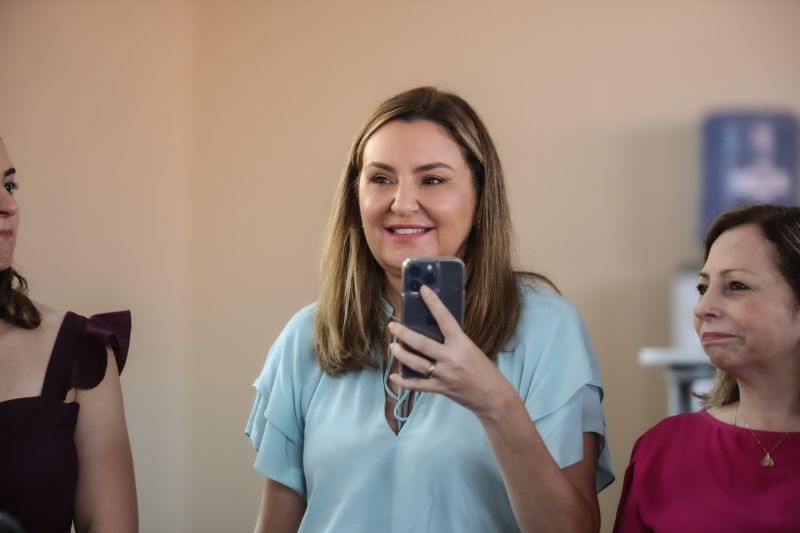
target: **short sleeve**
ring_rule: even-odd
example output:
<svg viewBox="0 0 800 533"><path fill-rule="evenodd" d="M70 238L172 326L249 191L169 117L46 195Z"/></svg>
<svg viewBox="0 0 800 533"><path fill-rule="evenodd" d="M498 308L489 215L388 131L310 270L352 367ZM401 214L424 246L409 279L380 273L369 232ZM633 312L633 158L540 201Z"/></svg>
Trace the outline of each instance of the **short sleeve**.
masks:
<svg viewBox="0 0 800 533"><path fill-rule="evenodd" d="M107 369L107 346L111 347L116 363L116 371L121 374L126 362L129 347L131 330L131 311L120 311L94 315L86 319L77 340L77 344L70 382L71 387L90 389L95 387L104 379Z"/></svg>
<svg viewBox="0 0 800 533"><path fill-rule="evenodd" d="M609 485L614 479L606 438L605 422L601 404L603 392L597 362L583 322L574 307L561 297L543 288L526 286L524 310L517 333L512 341L510 354L502 354L499 363L507 362L505 372L519 392L531 417L554 460L562 469L583 460L583 432L595 433L598 438L598 461L596 475L596 487L598 491Z"/></svg>
<svg viewBox="0 0 800 533"><path fill-rule="evenodd" d="M254 468L267 477L292 489L306 500L306 486L303 465L303 457L305 413L321 373L312 349L311 334L313 314L311 308L306 308L295 316L288 324L270 349L262 372L253 385L256 391L256 398L245 431L257 453Z"/></svg>

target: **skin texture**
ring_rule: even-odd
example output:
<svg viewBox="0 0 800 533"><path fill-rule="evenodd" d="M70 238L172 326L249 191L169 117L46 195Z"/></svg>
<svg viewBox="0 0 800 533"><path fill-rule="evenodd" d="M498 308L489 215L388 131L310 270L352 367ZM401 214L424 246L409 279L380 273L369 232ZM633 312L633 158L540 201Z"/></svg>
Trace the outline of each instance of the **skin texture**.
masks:
<svg viewBox="0 0 800 533"><path fill-rule="evenodd" d="M800 431L800 313L791 289L774 264L776 250L755 225L749 224L736 227L722 233L714 243L699 278L698 288L700 295L695 311L695 326L705 351L714 365L732 375L739 385L740 402L708 410L712 415L731 424L737 406L740 413L737 426L745 419L753 428L776 431Z"/></svg>
<svg viewBox="0 0 800 533"><path fill-rule="evenodd" d="M75 505L75 528L78 533L91 532L134 532L138 530L138 515L132 458L126 426L119 378L115 360L109 349L107 354L108 364L105 377L97 387L88 390L74 389L68 392L65 402L77 401L80 405L75 437L78 460L78 476ZM41 326L31 330L20 328L0 319L0 400L40 395L48 361L65 313L37 304L42 314ZM5 268L12 264L19 214L16 200L5 188L0 190L0 267ZM4 145L0 140L0 169L4 174L12 166ZM4 177L4 184L16 179L13 175ZM5 229L14 229L11 236L2 236Z"/></svg>
<svg viewBox="0 0 800 533"><path fill-rule="evenodd" d="M595 487L595 473L598 451L595 434L584 434L584 460L561 470L548 452L519 395L491 361L467 336L433 291L423 287L422 296L445 337L443 345L416 333L395 322L389 324L389 331L399 341L391 346L398 361L424 374L428 372L431 362L404 350L399 343L404 342L436 361L435 373L431 379L409 380L394 372L389 379L392 386L446 395L474 412L485 430L500 468L517 522L524 532L599 531L600 516ZM367 242L373 255L384 270L388 287L386 297L399 310L402 260L411 256L462 256L464 244L471 229L477 200L469 169L460 148L441 127L430 121L420 120L415 122L392 121L382 127L367 141L358 186L360 211ZM255 532L285 533L297 531L306 504L289 488L267 478ZM426 232L414 238L398 237L389 230L399 228L426 228Z"/></svg>

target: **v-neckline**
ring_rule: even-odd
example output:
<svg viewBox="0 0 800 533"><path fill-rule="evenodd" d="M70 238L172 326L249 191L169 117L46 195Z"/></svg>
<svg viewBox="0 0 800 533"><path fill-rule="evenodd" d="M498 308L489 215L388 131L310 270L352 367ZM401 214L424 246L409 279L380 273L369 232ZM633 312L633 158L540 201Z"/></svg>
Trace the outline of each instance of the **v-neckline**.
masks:
<svg viewBox="0 0 800 533"><path fill-rule="evenodd" d="M389 404L390 398L386 392L384 387L389 385L385 383L385 362L379 370L379 379L378 381L380 397L383 399L381 412L382 418L382 426L394 437L398 439L408 432L407 428L413 421L416 417L420 406L427 395L413 390L409 390L409 394L415 397L411 406L408 417L401 425L398 420L398 431L395 432L389 420L389 416L393 416L393 412L397 402L389 410Z"/></svg>

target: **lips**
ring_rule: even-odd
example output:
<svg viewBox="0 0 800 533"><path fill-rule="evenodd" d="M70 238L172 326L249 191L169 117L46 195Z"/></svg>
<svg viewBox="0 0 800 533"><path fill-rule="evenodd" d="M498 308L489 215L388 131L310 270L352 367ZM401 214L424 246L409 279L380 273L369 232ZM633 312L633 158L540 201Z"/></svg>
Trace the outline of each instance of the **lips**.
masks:
<svg viewBox="0 0 800 533"><path fill-rule="evenodd" d="M421 238L434 229L433 227L429 227L417 225L391 225L385 228L391 240L398 243L414 241Z"/></svg>
<svg viewBox="0 0 800 533"><path fill-rule="evenodd" d="M423 234L427 232L429 228L388 228L393 233L399 235L410 235Z"/></svg>
<svg viewBox="0 0 800 533"><path fill-rule="evenodd" d="M419 225L399 224L394 224L392 225L386 226L386 230L393 234L398 235L420 235L428 232L434 228L430 226Z"/></svg>
<svg viewBox="0 0 800 533"><path fill-rule="evenodd" d="M702 343L707 343L722 342L730 339L735 338L735 335L727 333L721 332L706 332L702 334L701 339Z"/></svg>
<svg viewBox="0 0 800 533"><path fill-rule="evenodd" d="M0 238L8 238L13 236L14 232L10 229L5 229L7 230L0 230Z"/></svg>

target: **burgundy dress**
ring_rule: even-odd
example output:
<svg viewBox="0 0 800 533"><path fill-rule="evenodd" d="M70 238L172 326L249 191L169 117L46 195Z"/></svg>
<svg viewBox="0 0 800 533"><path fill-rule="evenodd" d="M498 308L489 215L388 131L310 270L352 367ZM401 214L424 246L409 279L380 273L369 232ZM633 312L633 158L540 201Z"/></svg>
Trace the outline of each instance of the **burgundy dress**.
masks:
<svg viewBox="0 0 800 533"><path fill-rule="evenodd" d="M44 379L41 396L10 399L0 403L0 510L14 517L28 533L51 532L69 533L72 522L78 469L74 436L79 410L78 402L64 403L67 392L74 387L90 389L98 385L105 376L107 361L106 345L110 345L116 358L117 370L121 372L126 359L130 336L130 313L126 311L96 315L88 318L70 312L66 313L56 339Z"/></svg>
<svg viewBox="0 0 800 533"><path fill-rule="evenodd" d="M791 433L779 444L784 432L754 431L767 451L778 445L770 454L774 461L774 468L761 467L764 452L749 430L719 421L705 411L667 418L643 435L634 446L630 463L626 471L614 532L619 533L642 532L700 532L753 533L800 532L800 433Z"/></svg>

